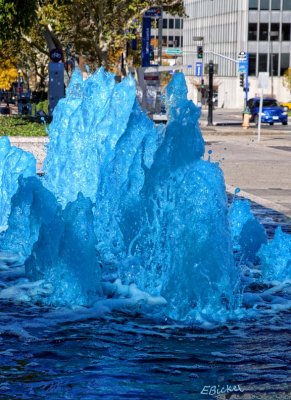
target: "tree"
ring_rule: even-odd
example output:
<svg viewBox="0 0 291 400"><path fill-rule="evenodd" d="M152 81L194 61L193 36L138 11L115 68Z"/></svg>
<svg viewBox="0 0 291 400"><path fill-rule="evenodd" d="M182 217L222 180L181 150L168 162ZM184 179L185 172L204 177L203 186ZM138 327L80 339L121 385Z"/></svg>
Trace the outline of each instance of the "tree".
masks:
<svg viewBox="0 0 291 400"><path fill-rule="evenodd" d="M158 4L151 0L144 1L136 0L73 0L71 1L63 2L62 11L58 19L58 25L55 24L55 29L59 34L67 36L70 42L74 44L75 49L78 54L85 55L90 62L99 65L103 64L107 68L110 66L112 57L125 48L127 39L132 38L132 29L140 26L141 18L144 12L152 6L157 6ZM183 14L183 6L181 0L165 0L159 4L168 12ZM52 26L55 23L51 21Z"/></svg>
<svg viewBox="0 0 291 400"><path fill-rule="evenodd" d="M18 72L16 68L7 61L5 64L0 66L0 89L2 89L9 90L13 82L15 82L17 80Z"/></svg>
<svg viewBox="0 0 291 400"><path fill-rule="evenodd" d="M9 39L15 38L16 40L20 38L21 32L27 32L35 21L36 19L36 13L38 2L38 0L15 0L11 1L5 0L0 0L0 44Z"/></svg>
<svg viewBox="0 0 291 400"><path fill-rule="evenodd" d="M17 78L18 73L17 69L17 65L16 56L13 46L10 46L10 42L8 41L5 46L0 46L0 89L9 90L11 85Z"/></svg>
<svg viewBox="0 0 291 400"><path fill-rule="evenodd" d="M164 11L183 16L184 12L182 0L165 0L157 3L152 0L16 0L12 1L0 0L0 50L8 42L13 44L16 55L16 64L29 71L33 71L40 79L43 84L50 50L56 47L62 48L64 54L66 49L69 44L73 53L85 57L87 63L94 68L104 64L106 69L116 69L121 53L125 49L127 40L133 38L133 31L138 31L140 27L143 13L152 6L162 6Z"/></svg>
<svg viewBox="0 0 291 400"><path fill-rule="evenodd" d="M283 85L288 88L291 93L291 68L289 68L284 72L283 79Z"/></svg>

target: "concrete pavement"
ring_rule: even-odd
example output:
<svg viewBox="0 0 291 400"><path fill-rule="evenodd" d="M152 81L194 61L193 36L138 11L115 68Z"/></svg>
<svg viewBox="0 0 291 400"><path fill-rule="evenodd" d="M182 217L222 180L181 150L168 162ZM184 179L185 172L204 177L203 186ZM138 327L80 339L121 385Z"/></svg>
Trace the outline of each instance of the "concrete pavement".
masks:
<svg viewBox="0 0 291 400"><path fill-rule="evenodd" d="M225 130L220 130L208 131L202 128L203 135L206 142L206 156L208 157L207 150L212 149L211 159L218 162L224 173L227 190L232 194L237 187L241 189L240 195L249 199L263 206L280 212L291 218L291 133L282 133L274 131L268 131L267 134L262 133L260 142L258 142L256 132L254 133L233 127L232 132L228 128L225 135Z"/></svg>

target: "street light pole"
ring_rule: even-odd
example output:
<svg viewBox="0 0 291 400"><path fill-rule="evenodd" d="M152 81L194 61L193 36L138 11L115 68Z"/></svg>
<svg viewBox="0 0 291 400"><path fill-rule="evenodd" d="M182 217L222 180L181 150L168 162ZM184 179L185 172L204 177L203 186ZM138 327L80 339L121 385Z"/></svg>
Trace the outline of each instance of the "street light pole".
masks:
<svg viewBox="0 0 291 400"><path fill-rule="evenodd" d="M269 49L270 63L269 61L271 80L271 96L273 97L274 90L273 79L273 63L274 65L273 58L273 42L272 37L276 37L277 36L277 32L273 32L269 31Z"/></svg>
<svg viewBox="0 0 291 400"><path fill-rule="evenodd" d="M208 126L212 126L213 124L213 82L214 68L214 64L212 60L210 60L209 63L209 86L208 105Z"/></svg>
<svg viewBox="0 0 291 400"><path fill-rule="evenodd" d="M273 97L273 91L274 93L273 86L273 46L272 37L270 34L270 45L271 49L270 60L271 78L271 97Z"/></svg>
<svg viewBox="0 0 291 400"><path fill-rule="evenodd" d="M17 88L17 97L19 101L20 95L20 78L21 70L19 65L18 67L18 73Z"/></svg>

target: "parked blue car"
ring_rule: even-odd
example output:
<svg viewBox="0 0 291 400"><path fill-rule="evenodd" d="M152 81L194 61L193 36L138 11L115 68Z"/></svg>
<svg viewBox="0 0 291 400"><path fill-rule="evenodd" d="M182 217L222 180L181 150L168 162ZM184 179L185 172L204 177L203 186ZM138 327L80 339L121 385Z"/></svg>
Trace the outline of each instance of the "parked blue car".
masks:
<svg viewBox="0 0 291 400"><path fill-rule="evenodd" d="M261 119L261 123L267 123L271 125L275 123L281 123L284 125L288 125L288 117L287 113L283 107L279 105L276 99L272 98L264 98L263 103ZM250 122L255 122L256 126L259 120L259 110L260 98L253 98L248 100L247 105L251 113L251 117Z"/></svg>

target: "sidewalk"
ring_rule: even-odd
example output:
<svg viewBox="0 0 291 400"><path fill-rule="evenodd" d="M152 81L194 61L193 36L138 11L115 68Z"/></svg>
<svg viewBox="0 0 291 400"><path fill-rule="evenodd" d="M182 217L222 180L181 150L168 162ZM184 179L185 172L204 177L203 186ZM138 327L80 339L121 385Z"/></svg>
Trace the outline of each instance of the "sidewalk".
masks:
<svg viewBox="0 0 291 400"><path fill-rule="evenodd" d="M224 130L216 129L212 131L202 128L202 132L206 143L206 155L208 155L207 150L212 149L211 159L218 162L224 173L227 190L233 194L236 187L241 189L240 195L258 203L265 207L270 208L282 213L291 218L291 132L267 131L268 134L262 131L261 139L258 143L256 133L251 130L246 131L237 127L232 127L232 132L228 129L226 135Z"/></svg>

